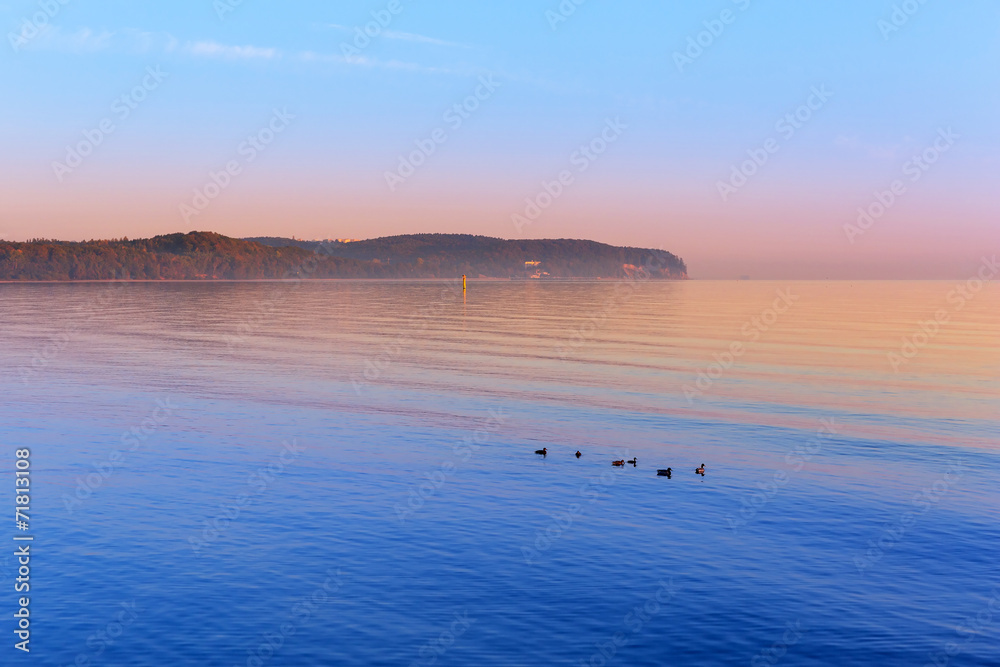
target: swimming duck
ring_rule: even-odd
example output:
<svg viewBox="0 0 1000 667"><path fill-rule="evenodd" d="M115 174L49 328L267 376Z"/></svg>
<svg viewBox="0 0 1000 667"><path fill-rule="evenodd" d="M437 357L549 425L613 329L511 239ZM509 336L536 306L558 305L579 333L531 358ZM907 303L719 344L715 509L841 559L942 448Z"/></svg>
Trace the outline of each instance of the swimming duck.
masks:
<svg viewBox="0 0 1000 667"><path fill-rule="evenodd" d="M547 456L547 448L543 448L543 449L534 451L537 455Z"/></svg>
<svg viewBox="0 0 1000 667"><path fill-rule="evenodd" d="M616 467L620 467L624 466L625 462L624 460L617 460L612 462L612 465Z"/></svg>
<svg viewBox="0 0 1000 667"><path fill-rule="evenodd" d="M582 455L580 451L577 451L575 455L577 457L575 458L580 458Z"/></svg>
<svg viewBox="0 0 1000 667"><path fill-rule="evenodd" d="M631 464L635 467L637 464L637 457L630 460L626 462L630 464Z"/></svg>
<svg viewBox="0 0 1000 667"><path fill-rule="evenodd" d="M696 469L696 473L701 475L704 476L705 472L705 465L703 462L700 467Z"/></svg>
<svg viewBox="0 0 1000 667"><path fill-rule="evenodd" d="M671 477L672 473L672 469L670 468L666 468L668 469L661 469L657 470L658 477L659 476L664 476Z"/></svg>

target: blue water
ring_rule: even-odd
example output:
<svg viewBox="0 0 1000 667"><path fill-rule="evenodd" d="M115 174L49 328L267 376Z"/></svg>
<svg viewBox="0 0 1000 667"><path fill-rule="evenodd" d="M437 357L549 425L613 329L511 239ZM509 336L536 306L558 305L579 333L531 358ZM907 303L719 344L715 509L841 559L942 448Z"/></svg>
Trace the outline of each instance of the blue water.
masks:
<svg viewBox="0 0 1000 667"><path fill-rule="evenodd" d="M990 285L897 374L885 359L948 294L948 283L796 283L796 304L752 341L741 327L770 306L781 283L748 283L580 284L472 283L465 299L444 283L264 284L1 285L3 504L10 511L6 540L14 536L13 449L32 451L31 655L13 649L16 563L0 556L4 638L0 663L59 665L732 665L927 664L1000 665L1000 517L998 291ZM692 402L683 393L734 340L747 350ZM612 459L634 457L638 465L612 468Z"/></svg>

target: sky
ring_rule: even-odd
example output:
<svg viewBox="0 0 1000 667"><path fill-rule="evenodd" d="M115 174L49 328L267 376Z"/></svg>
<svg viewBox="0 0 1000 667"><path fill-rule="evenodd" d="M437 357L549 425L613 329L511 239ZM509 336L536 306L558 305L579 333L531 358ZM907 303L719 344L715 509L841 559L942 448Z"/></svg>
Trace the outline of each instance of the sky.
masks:
<svg viewBox="0 0 1000 667"><path fill-rule="evenodd" d="M621 0L379 1L176 0L163 4L118 0L0 0L0 91L0 239L134 238L201 229L239 237L365 238L408 233L470 233L503 238L576 238L668 250L686 259L693 278L967 279L1000 245L1000 6L990 0L715 0L699 2Z"/></svg>

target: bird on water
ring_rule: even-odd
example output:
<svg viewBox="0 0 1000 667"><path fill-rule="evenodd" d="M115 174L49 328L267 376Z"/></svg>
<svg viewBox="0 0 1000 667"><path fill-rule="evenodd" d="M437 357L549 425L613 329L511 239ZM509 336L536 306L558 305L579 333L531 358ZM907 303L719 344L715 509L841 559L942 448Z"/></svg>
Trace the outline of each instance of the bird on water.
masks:
<svg viewBox="0 0 1000 667"><path fill-rule="evenodd" d="M540 455L544 456L547 456L547 448L543 448L543 449L534 451L536 452L534 453Z"/></svg>
<svg viewBox="0 0 1000 667"><path fill-rule="evenodd" d="M637 457L636 457L631 460L627 461L627 463L631 464L635 467L637 464Z"/></svg>
<svg viewBox="0 0 1000 667"><path fill-rule="evenodd" d="M703 462L700 467L696 469L696 473L701 475L704 476L705 472L705 465Z"/></svg>
<svg viewBox="0 0 1000 667"><path fill-rule="evenodd" d="M672 474L672 469L670 468L666 468L668 469L661 469L657 470L658 477L659 476L665 476L669 478L670 478Z"/></svg>
<svg viewBox="0 0 1000 667"><path fill-rule="evenodd" d="M577 457L575 458L580 458L582 455L580 451L577 451L575 455Z"/></svg>

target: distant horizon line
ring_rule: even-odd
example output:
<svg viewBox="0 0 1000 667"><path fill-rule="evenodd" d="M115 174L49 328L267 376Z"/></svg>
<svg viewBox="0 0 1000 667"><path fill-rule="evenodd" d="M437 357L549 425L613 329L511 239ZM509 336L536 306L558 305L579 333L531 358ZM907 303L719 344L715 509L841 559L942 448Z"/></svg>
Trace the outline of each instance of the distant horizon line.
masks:
<svg viewBox="0 0 1000 667"><path fill-rule="evenodd" d="M459 275L454 277L444 278L299 278L235 279L196 278L188 279L81 279L53 280L0 280L0 285L51 284L89 283L100 284L131 283L253 283L306 282L317 283L340 282L392 282L405 283L428 282L453 282L463 277ZM862 282L866 283L889 282L908 282L953 283L957 279L935 278L727 278L687 278L657 281L662 284L680 284L692 282L753 282L762 283L815 282ZM513 280L509 278L467 277L468 282L493 283L541 284L562 283L611 283L626 280L621 278L551 278L543 280Z"/></svg>

